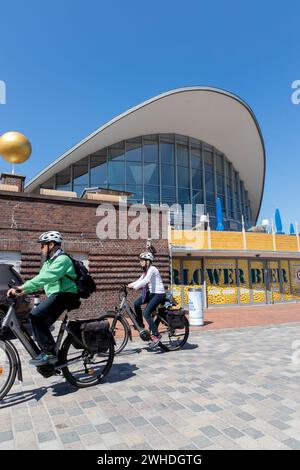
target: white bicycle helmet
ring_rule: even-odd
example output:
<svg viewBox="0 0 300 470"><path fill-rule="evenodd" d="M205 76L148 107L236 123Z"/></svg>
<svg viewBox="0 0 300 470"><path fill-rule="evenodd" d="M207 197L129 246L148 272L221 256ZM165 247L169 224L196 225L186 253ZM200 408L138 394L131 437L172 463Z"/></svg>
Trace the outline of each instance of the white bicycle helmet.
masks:
<svg viewBox="0 0 300 470"><path fill-rule="evenodd" d="M46 231L48 232L44 232L40 237L39 236L38 243L48 243L53 242L61 244L63 241L63 239L60 233L61 232L55 231Z"/></svg>
<svg viewBox="0 0 300 470"><path fill-rule="evenodd" d="M144 252L139 255L139 258L144 260L148 260L152 262L153 262L154 258L153 254L151 252L147 251L148 252Z"/></svg>

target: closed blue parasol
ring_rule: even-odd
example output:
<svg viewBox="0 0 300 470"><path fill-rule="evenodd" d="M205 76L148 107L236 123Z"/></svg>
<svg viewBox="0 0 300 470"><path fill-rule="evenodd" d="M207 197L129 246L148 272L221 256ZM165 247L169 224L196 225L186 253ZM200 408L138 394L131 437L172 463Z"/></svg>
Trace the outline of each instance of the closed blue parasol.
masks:
<svg viewBox="0 0 300 470"><path fill-rule="evenodd" d="M290 235L295 235L295 231L294 224L292 223L290 223Z"/></svg>
<svg viewBox="0 0 300 470"><path fill-rule="evenodd" d="M218 196L217 198L216 210L217 220L217 226L216 230L218 231L222 231L224 230L223 221L223 213L221 200Z"/></svg>
<svg viewBox="0 0 300 470"><path fill-rule="evenodd" d="M283 234L282 227L282 223L280 213L278 207L275 211L275 218L276 234Z"/></svg>

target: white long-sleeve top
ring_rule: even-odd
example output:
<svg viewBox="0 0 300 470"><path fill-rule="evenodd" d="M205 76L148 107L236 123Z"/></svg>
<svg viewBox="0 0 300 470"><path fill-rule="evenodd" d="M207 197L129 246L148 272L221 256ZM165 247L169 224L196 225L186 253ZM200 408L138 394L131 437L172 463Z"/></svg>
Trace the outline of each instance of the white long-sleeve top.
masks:
<svg viewBox="0 0 300 470"><path fill-rule="evenodd" d="M146 276L141 275L141 277L137 280L130 284L135 290L142 288L148 284L150 293L160 294L164 294L165 292L164 286L162 280L159 270L154 266L150 266L147 272Z"/></svg>

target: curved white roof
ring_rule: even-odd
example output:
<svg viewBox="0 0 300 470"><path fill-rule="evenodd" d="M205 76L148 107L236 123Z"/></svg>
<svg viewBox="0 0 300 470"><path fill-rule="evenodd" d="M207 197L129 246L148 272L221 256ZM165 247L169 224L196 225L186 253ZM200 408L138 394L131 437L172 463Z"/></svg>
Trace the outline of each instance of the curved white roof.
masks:
<svg viewBox="0 0 300 470"><path fill-rule="evenodd" d="M25 191L31 192L61 170L90 154L120 141L142 135L161 133L172 133L186 135L203 141L215 147L226 155L240 175L248 192L254 219L258 217L263 192L265 173L265 151L261 131L251 108L237 96L223 90L209 87L187 87L169 91L148 100L126 111L102 126L66 152L34 177L26 186Z"/></svg>

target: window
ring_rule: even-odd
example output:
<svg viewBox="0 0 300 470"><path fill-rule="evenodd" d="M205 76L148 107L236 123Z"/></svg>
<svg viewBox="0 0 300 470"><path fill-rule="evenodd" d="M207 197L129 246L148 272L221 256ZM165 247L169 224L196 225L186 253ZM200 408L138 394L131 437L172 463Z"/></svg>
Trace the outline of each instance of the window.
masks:
<svg viewBox="0 0 300 470"><path fill-rule="evenodd" d="M107 153L106 148L90 156L90 169L91 187L96 186L103 187L107 186L108 181L107 174Z"/></svg>
<svg viewBox="0 0 300 470"><path fill-rule="evenodd" d="M142 184L142 167L140 163L136 162L127 162L126 165L126 183L129 184Z"/></svg>
<svg viewBox="0 0 300 470"><path fill-rule="evenodd" d="M166 185L170 186L174 185L175 187L175 174L174 167L170 165L161 165L161 182L162 186Z"/></svg>
<svg viewBox="0 0 300 470"><path fill-rule="evenodd" d="M126 160L128 161L132 161L141 162L142 160L141 142L141 138L136 138L138 139L131 139L126 141Z"/></svg>
<svg viewBox="0 0 300 470"><path fill-rule="evenodd" d="M160 145L160 149L161 163L164 164L174 165L174 144L170 143L167 143L163 141L161 141Z"/></svg>
<svg viewBox="0 0 300 470"><path fill-rule="evenodd" d="M193 146L191 148L191 164L192 168L200 170L202 170L201 153L201 149Z"/></svg>
<svg viewBox="0 0 300 470"><path fill-rule="evenodd" d="M109 180L109 184L119 184L124 183L125 185L125 162L112 160L110 162L109 160L108 170Z"/></svg>
<svg viewBox="0 0 300 470"><path fill-rule="evenodd" d="M188 189L182 188L178 188L178 202L181 204L189 204L190 202L190 190Z"/></svg>
<svg viewBox="0 0 300 470"><path fill-rule="evenodd" d="M193 189L202 189L203 185L202 184L202 172L198 170L194 169L192 169L192 183Z"/></svg>
<svg viewBox="0 0 300 470"><path fill-rule="evenodd" d="M134 193L132 196L128 196L128 202L133 203L142 203L143 201L142 186L140 185L132 185L134 186L127 185L126 187L126 191Z"/></svg>
<svg viewBox="0 0 300 470"><path fill-rule="evenodd" d="M158 163L158 151L157 136L155 135L153 136L148 136L143 139L143 144L144 162L154 162Z"/></svg>
<svg viewBox="0 0 300 470"><path fill-rule="evenodd" d="M56 179L56 189L59 190L70 190L72 189L71 178L71 167L68 167L64 169L64 170L57 174Z"/></svg>
<svg viewBox="0 0 300 470"><path fill-rule="evenodd" d="M47 181L40 186L41 188L50 189L54 189L55 187L55 177L53 177Z"/></svg>
<svg viewBox="0 0 300 470"><path fill-rule="evenodd" d="M159 203L159 187L157 186L145 185L144 190L144 195L145 203Z"/></svg>
<svg viewBox="0 0 300 470"><path fill-rule="evenodd" d="M109 147L108 150L108 159L110 160L119 161L123 161L125 158L125 151L124 142L121 142L119 143Z"/></svg>
<svg viewBox="0 0 300 470"><path fill-rule="evenodd" d="M158 164L153 162L154 163L146 162L148 163L144 163L144 184L159 185L159 181Z"/></svg>
<svg viewBox="0 0 300 470"><path fill-rule="evenodd" d="M76 186L80 186L84 185L84 186L88 187L89 183L88 166L88 158L84 158L84 159L74 165L73 166L73 183L74 187Z"/></svg>
<svg viewBox="0 0 300 470"><path fill-rule="evenodd" d="M187 168L182 167L178 167L178 186L181 187L187 188L190 186L189 181L190 180L189 175L189 169Z"/></svg>
<svg viewBox="0 0 300 470"><path fill-rule="evenodd" d="M163 202L170 204L176 203L176 191L175 187L171 186L164 186L166 185L162 186L162 202L165 203Z"/></svg>
<svg viewBox="0 0 300 470"><path fill-rule="evenodd" d="M180 144L177 143L176 147L177 151L177 165L185 167L188 167L189 165L188 147L184 145Z"/></svg>

